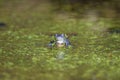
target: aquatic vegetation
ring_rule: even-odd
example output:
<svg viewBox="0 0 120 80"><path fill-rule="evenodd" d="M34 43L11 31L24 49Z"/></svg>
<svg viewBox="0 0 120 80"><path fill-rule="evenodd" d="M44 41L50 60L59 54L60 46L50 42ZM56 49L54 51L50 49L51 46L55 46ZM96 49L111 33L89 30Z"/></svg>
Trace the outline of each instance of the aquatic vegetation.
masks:
<svg viewBox="0 0 120 80"><path fill-rule="evenodd" d="M67 19L63 20L53 18L57 14L48 10L44 12L45 11L38 10L42 8L39 4L33 3L36 6L33 9L29 8L31 6L31 2L29 6L24 4L25 7L25 11L19 11L18 8L21 9L20 7L13 7L17 5L9 6L11 7L10 11L6 11L6 13L1 12L0 19L0 21L2 21L6 22L8 27L4 29L0 30L0 79L5 80L119 80L120 78L119 73L120 75L120 49L120 34L118 33L109 33L101 28L104 27L102 26L106 27L106 25L111 25L112 20L109 20L105 18L101 18L101 19L93 23L87 22L81 19ZM48 42L53 38L49 35L45 35L49 33L70 33L77 36L72 36L69 38L71 42L72 46L72 48L64 48L59 49L55 47L53 49L49 49L47 46ZM4 8L5 11L6 9L7 5L4 7L0 7L0 11ZM94 23L99 23L99 26L94 26L96 24ZM14 2L15 0L12 2L20 5L20 3ZM12 13L12 16L9 16L10 13ZM77 35L73 33L76 31ZM28 1L25 0L28 5ZM97 29L93 29L93 26L95 28Z"/></svg>

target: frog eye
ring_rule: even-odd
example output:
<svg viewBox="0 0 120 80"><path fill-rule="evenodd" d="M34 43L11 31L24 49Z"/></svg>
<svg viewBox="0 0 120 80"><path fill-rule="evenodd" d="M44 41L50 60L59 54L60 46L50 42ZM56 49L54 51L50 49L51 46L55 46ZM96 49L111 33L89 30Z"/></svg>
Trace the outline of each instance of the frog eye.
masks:
<svg viewBox="0 0 120 80"><path fill-rule="evenodd" d="M61 34L62 37L64 37L64 34Z"/></svg>
<svg viewBox="0 0 120 80"><path fill-rule="evenodd" d="M68 36L69 35L65 34L65 37L68 38Z"/></svg>
<svg viewBox="0 0 120 80"><path fill-rule="evenodd" d="M57 35L59 34L55 34L55 37L59 36Z"/></svg>

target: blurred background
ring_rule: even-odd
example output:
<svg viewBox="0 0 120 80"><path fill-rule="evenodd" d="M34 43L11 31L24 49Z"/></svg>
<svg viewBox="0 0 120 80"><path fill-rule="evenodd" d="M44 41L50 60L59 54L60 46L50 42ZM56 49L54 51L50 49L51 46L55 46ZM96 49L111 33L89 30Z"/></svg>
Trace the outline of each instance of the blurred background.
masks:
<svg viewBox="0 0 120 80"><path fill-rule="evenodd" d="M12 26L18 26L25 27L25 25L29 26L37 26L42 24L40 23L44 21L42 20L46 20L50 19L54 21L52 22L59 20L77 19L82 20L93 22L97 21L104 18L104 19L113 20L113 24L115 24L119 25L119 21L115 21L118 20L120 16L119 12L120 7L119 3L120 1L118 0L33 0L35 1L29 0L20 0L22 1L15 0L11 1L5 0L0 0L0 22L2 23L6 23L7 25ZM9 25L9 24L13 23L11 24L13 25ZM32 25L30 24L28 23L32 23ZM39 20L40 22L36 21ZM15 27L17 28L19 27Z"/></svg>
<svg viewBox="0 0 120 80"><path fill-rule="evenodd" d="M77 12L79 15L80 17L80 13L84 15L86 12L86 14L88 13L92 13L92 11L96 11L96 14L102 17L105 17L114 18L119 16L119 8L120 10L119 0L50 0L52 4L52 6L55 11L59 11L72 12Z"/></svg>

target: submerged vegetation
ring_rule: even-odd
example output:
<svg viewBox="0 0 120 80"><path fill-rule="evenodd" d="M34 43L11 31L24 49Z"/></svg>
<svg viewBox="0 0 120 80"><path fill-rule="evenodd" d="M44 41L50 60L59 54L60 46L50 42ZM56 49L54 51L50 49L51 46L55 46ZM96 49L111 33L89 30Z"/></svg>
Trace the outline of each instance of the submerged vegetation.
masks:
<svg viewBox="0 0 120 80"><path fill-rule="evenodd" d="M22 0L18 1L16 0L5 2L8 0L1 0L0 3L0 23L2 23L6 24L6 26L0 27L0 79L3 80L119 80L120 78L119 74L120 74L120 38L120 33L115 31L119 31L119 24L120 19L106 18L98 16L95 10L90 10L86 11L85 10L86 14L81 14L73 15L76 13L60 13L52 12L51 9L52 8L50 3L46 2L39 2L39 0ZM72 48L68 49L61 49L55 48L51 49L47 48L47 45L52 38L54 38L50 35L56 33L67 33L72 45ZM78 15L84 15L84 17L78 18L74 17ZM111 30L113 32L108 32Z"/></svg>

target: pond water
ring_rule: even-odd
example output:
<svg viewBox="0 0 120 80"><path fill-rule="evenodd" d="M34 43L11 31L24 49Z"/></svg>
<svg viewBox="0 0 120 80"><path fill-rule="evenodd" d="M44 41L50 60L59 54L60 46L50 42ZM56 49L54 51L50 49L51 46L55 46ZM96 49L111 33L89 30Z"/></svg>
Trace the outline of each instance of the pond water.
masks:
<svg viewBox="0 0 120 80"><path fill-rule="evenodd" d="M120 78L119 73L120 75L120 68L119 70L120 64L120 37L120 20L115 10L111 10L107 8L106 9L100 8L100 10L92 9L86 9L81 13L71 13L65 12L63 13L51 12L51 7L49 3L41 6L38 0L33 1L23 0L20 3L14 0L13 2L10 1L6 3L2 0L2 7L0 7L0 78L3 80L100 80L119 80ZM62 49L60 50L56 48L50 49L45 46L50 42L48 41L54 40L54 37L50 35L55 33L66 33L68 36L71 43L73 47L70 49ZM19 4L14 6L13 3Z"/></svg>

